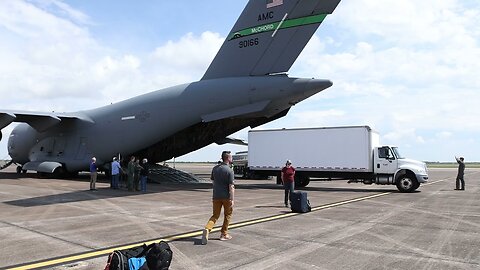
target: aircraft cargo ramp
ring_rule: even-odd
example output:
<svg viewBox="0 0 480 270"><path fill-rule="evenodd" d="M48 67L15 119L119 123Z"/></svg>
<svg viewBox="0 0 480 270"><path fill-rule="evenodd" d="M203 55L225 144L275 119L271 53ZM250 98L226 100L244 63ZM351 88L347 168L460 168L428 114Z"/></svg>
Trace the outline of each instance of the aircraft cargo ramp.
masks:
<svg viewBox="0 0 480 270"><path fill-rule="evenodd" d="M204 183L208 182L208 181L194 175L194 174L166 166L156 164L150 166L148 179L153 182L158 183L166 182L181 183Z"/></svg>
<svg viewBox="0 0 480 270"><path fill-rule="evenodd" d="M13 163L12 160L0 160L0 170L2 170L8 167Z"/></svg>

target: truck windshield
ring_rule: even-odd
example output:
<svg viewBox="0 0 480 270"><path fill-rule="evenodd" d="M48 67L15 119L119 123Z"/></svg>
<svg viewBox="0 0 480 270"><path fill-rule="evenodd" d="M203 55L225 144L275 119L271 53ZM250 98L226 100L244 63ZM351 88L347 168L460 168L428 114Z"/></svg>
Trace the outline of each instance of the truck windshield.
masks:
<svg viewBox="0 0 480 270"><path fill-rule="evenodd" d="M392 149L394 153L398 160L399 159L404 159L404 158L400 153L398 149L398 147L392 147Z"/></svg>

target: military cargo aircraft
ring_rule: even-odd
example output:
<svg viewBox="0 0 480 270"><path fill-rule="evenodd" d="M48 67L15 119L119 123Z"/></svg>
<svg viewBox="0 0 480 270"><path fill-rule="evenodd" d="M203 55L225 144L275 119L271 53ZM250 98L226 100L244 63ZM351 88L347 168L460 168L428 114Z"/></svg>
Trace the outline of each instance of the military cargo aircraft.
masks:
<svg viewBox="0 0 480 270"><path fill-rule="evenodd" d="M95 156L99 165L107 165L115 155L146 157L151 162L161 162L196 150L215 142L220 144L228 141L227 136L249 126L253 128L285 116L293 105L331 86L332 82L328 80L307 78L291 78L286 74L305 46L327 15L333 12L341 0L250 0L200 81L166 88L96 109L67 113L0 110L0 130L13 122L22 122L13 129L8 139L8 151L19 172L28 170L51 174L73 173L88 170L91 158Z"/></svg>

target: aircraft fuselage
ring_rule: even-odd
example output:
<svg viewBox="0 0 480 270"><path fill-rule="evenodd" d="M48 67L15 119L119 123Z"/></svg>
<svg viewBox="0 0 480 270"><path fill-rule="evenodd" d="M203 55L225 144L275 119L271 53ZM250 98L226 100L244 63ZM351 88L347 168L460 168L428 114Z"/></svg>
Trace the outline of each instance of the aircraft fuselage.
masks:
<svg viewBox="0 0 480 270"><path fill-rule="evenodd" d="M289 78L285 74L253 77L236 77L206 80L167 88L92 110L82 111L71 114L80 115L83 120L74 119L62 122L44 132L39 132L27 124L21 123L13 130L8 143L8 151L14 162L21 164L31 162L52 161L61 163L64 169L71 172L87 170L91 157L96 156L98 165L110 162L112 157L120 153L124 156L138 153L146 156L152 162L159 162L174 156L182 155L186 151L172 147L159 149L162 141L194 126L199 126L188 134L195 142L195 136L202 136L196 145L189 145L189 150L197 149L214 142L219 135L226 136L249 125L258 119L262 119L262 123L274 120L278 114L288 109L295 104L331 86L331 82L326 80ZM217 123L215 132L202 128L201 123ZM230 120L239 120L230 128L221 129Z"/></svg>

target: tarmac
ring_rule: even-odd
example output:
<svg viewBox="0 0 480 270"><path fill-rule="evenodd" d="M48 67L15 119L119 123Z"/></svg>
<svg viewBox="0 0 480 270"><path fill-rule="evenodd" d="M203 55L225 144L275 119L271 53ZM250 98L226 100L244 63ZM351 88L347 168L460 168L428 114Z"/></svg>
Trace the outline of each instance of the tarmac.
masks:
<svg viewBox="0 0 480 270"><path fill-rule="evenodd" d="M366 185L344 181L312 181L306 188L313 212L296 215L283 206L283 189L272 180L236 180L236 198L230 232L234 239L228 241L219 241L219 230L223 217L219 221L207 245L201 245L201 232L211 214L211 183L190 183L168 182L148 185L146 193L110 189L108 181L100 176L96 191L89 191L88 174L72 180L48 179L37 178L35 174L15 174L13 165L0 173L0 269L104 269L109 251L161 240L167 240L173 251L172 269L480 269L480 169L466 169L466 191L454 191L456 169L429 169L430 181L413 193L399 193L395 186ZM178 164L175 166L201 178L208 179L212 164Z"/></svg>

